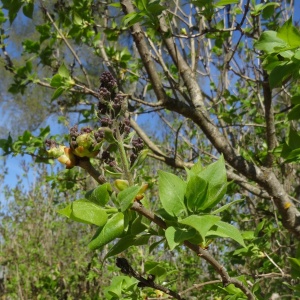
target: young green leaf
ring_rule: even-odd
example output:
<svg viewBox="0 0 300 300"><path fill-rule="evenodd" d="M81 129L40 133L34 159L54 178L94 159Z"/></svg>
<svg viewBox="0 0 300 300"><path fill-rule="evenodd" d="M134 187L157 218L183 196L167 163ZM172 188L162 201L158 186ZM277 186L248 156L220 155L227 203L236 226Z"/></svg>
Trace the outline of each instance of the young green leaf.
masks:
<svg viewBox="0 0 300 300"><path fill-rule="evenodd" d="M135 278L127 276L114 276L111 281L110 286L104 289L104 291L105 299L109 300L113 300L124 299L124 295L121 290L127 290L131 289L136 286L137 281ZM125 298L128 299L130 298Z"/></svg>
<svg viewBox="0 0 300 300"><path fill-rule="evenodd" d="M201 210L202 210L203 204L205 204L206 199L207 195L207 191L208 185L207 181L198 176L191 176L188 182L187 183L186 193L185 194L187 207L189 211L196 213Z"/></svg>
<svg viewBox="0 0 300 300"><path fill-rule="evenodd" d="M95 204L91 202L84 200L77 200L72 203L63 209L57 211L59 213L75 221L90 224L94 224L98 226L102 226L106 223L107 219L107 215L105 211L102 208Z"/></svg>
<svg viewBox="0 0 300 300"><path fill-rule="evenodd" d="M90 201L101 206L102 206L106 205L109 200L110 195L112 191L111 185L109 183L105 183L101 185L100 185L94 189L89 191L85 194L85 198Z"/></svg>
<svg viewBox="0 0 300 300"><path fill-rule="evenodd" d="M254 45L256 49L264 51L267 53L270 53L277 52L281 49L287 48L288 46L286 42L284 40L277 36L277 32L275 31L266 31L264 32L263 32L259 39Z"/></svg>
<svg viewBox="0 0 300 300"><path fill-rule="evenodd" d="M167 272L167 271L161 264L161 263L153 261L146 261L144 267L145 267L145 271L146 273L154 275L158 277L164 276Z"/></svg>
<svg viewBox="0 0 300 300"><path fill-rule="evenodd" d="M166 239L168 243L170 250L173 250L176 246L180 245L183 241L187 240L195 236L195 230L182 229L177 227L176 227L171 226L167 228L165 232Z"/></svg>
<svg viewBox="0 0 300 300"><path fill-rule="evenodd" d="M136 237L135 235L127 235L119 239L117 243L112 246L114 247L110 248L110 249L107 254L106 254L104 259L106 259L112 256L114 256L124 251L133 245L133 243Z"/></svg>
<svg viewBox="0 0 300 300"><path fill-rule="evenodd" d="M214 214L218 214L223 211L227 209L232 205L239 202L244 201L241 199L237 199L239 200L235 200L222 206L214 211L210 212L210 213L216 215Z"/></svg>
<svg viewBox="0 0 300 300"><path fill-rule="evenodd" d="M298 29L292 24L292 16L290 19L283 24L283 26L279 27L278 34L277 32L277 37L283 40L291 47L299 47L300 45L300 33Z"/></svg>
<svg viewBox="0 0 300 300"><path fill-rule="evenodd" d="M192 166L190 170L194 175L199 175L199 174L203 169L203 167L200 160Z"/></svg>
<svg viewBox="0 0 300 300"><path fill-rule="evenodd" d="M235 4L239 3L239 0L222 0L218 1L218 2L214 4L214 6L218 7L222 6L220 7L225 6L231 4Z"/></svg>
<svg viewBox="0 0 300 300"><path fill-rule="evenodd" d="M50 83L51 87L59 88L60 87L63 85L63 79L61 75L57 74L55 74L51 79Z"/></svg>
<svg viewBox="0 0 300 300"><path fill-rule="evenodd" d="M70 76L69 70L67 68L64 63L62 64L61 65L58 70L58 74L63 78L69 78Z"/></svg>
<svg viewBox="0 0 300 300"><path fill-rule="evenodd" d="M211 236L228 237L234 240L244 247L246 247L242 236L240 232L237 228L230 224L222 221L218 221L207 233L207 236Z"/></svg>
<svg viewBox="0 0 300 300"><path fill-rule="evenodd" d="M138 193L141 187L139 186L131 186L126 189L118 193L117 199L120 204L121 211L123 212L129 208L133 204L134 200Z"/></svg>
<svg viewBox="0 0 300 300"><path fill-rule="evenodd" d="M105 245L117 238L120 237L123 232L124 228L124 214L120 212L111 217L104 226L105 227L99 227L99 228L88 245L91 250L94 250L100 248Z"/></svg>
<svg viewBox="0 0 300 300"><path fill-rule="evenodd" d="M175 216L175 218L187 210L184 203L184 197L186 189L186 183L178 177L176 175L162 171L159 171L159 194L162 205L165 210L170 216Z"/></svg>
<svg viewBox="0 0 300 300"><path fill-rule="evenodd" d="M179 223L190 226L191 227L195 229L201 236L203 241L204 241L208 231L210 230L212 226L218 222L221 218L219 216L209 215L199 215L201 216L195 215L191 215L184 219L179 221Z"/></svg>
<svg viewBox="0 0 300 300"><path fill-rule="evenodd" d="M227 183L225 163L223 156L220 156L219 160L207 166L204 170L199 173L199 176L208 182L207 196L206 200L201 209L205 209L213 207L222 200L226 192L227 188Z"/></svg>
<svg viewBox="0 0 300 300"><path fill-rule="evenodd" d="M291 265L291 272L292 278L294 278L295 279L300 277L300 259L295 258L291 257L288 257L288 259Z"/></svg>

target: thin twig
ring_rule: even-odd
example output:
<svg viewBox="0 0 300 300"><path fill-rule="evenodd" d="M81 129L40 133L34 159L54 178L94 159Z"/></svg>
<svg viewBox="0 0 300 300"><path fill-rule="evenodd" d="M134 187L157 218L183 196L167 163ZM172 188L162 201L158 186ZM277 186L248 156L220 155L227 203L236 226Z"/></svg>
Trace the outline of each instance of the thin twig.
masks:
<svg viewBox="0 0 300 300"><path fill-rule="evenodd" d="M41 0L40 3L40 4L47 17L58 33L66 45L73 55L77 61L85 77L89 88L91 88L91 85L87 72L84 67L80 59L64 35L58 27L51 16L46 8L43 4Z"/></svg>
<svg viewBox="0 0 300 300"><path fill-rule="evenodd" d="M122 273L131 276L135 278L139 281L138 286L139 287L141 288L146 287L150 287L154 289L159 290L167 294L176 299L181 300L185 300L179 294L175 292L164 286L158 284L154 282L155 276L149 274L147 279L146 278L142 276L132 268L127 259L122 257L123 258L117 258L116 261L116 266L120 268Z"/></svg>

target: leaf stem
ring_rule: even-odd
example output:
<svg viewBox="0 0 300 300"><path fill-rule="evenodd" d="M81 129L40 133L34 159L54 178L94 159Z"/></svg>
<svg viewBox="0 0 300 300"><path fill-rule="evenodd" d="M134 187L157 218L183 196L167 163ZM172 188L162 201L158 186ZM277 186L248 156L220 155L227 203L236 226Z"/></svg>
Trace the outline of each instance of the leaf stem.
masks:
<svg viewBox="0 0 300 300"><path fill-rule="evenodd" d="M128 160L124 146L123 141L118 125L116 125L116 133L117 143L120 155L121 161L123 166L123 170L126 178L128 181L130 186L134 185L133 184L133 181Z"/></svg>

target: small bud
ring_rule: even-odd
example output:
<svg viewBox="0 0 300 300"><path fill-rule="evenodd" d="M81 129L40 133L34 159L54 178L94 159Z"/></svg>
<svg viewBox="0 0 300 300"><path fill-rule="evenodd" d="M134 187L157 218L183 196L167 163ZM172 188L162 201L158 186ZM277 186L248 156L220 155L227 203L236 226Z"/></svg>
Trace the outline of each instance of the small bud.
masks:
<svg viewBox="0 0 300 300"><path fill-rule="evenodd" d="M129 182L127 180L117 179L114 183L118 190L121 191L122 191L129 187Z"/></svg>
<svg viewBox="0 0 300 300"><path fill-rule="evenodd" d="M76 158L73 153L72 151L73 150L69 148L64 146L59 146L63 148L63 150L64 154L58 157L57 160L63 164L65 164L67 169L69 169L73 168L76 164Z"/></svg>
<svg viewBox="0 0 300 300"><path fill-rule="evenodd" d="M110 128L106 127L105 127L100 128L104 131L105 139L107 142L112 144L116 143L116 141L114 137L113 131Z"/></svg>
<svg viewBox="0 0 300 300"><path fill-rule="evenodd" d="M83 157L87 157L91 158L96 156L99 152L100 145L97 142L93 131L89 131L91 132L80 134L76 139L76 147L74 147L73 152L76 156Z"/></svg>
<svg viewBox="0 0 300 300"><path fill-rule="evenodd" d="M144 183L140 189L138 193L141 194L142 194L147 190L149 185L147 184L149 183Z"/></svg>
<svg viewBox="0 0 300 300"><path fill-rule="evenodd" d="M47 151L47 152L49 156L49 157L56 158L60 157L60 156L65 154L64 150L65 146L58 145L60 146L57 147L53 147L48 150Z"/></svg>
<svg viewBox="0 0 300 300"><path fill-rule="evenodd" d="M142 194L138 194L137 196L136 194L135 201L141 201L144 197L144 195Z"/></svg>
<svg viewBox="0 0 300 300"><path fill-rule="evenodd" d="M181 28L180 33L183 35L187 35L187 33L186 28Z"/></svg>
<svg viewBox="0 0 300 300"><path fill-rule="evenodd" d="M144 198L144 194L145 192L148 188L148 184L146 183L144 183L140 189L138 193L135 198L135 201L139 201L143 199Z"/></svg>

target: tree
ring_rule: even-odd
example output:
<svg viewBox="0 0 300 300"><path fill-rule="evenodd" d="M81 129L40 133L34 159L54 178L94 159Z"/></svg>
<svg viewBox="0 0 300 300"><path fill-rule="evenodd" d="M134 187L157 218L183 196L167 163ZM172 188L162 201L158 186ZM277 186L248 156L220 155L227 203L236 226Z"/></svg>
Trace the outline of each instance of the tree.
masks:
<svg viewBox="0 0 300 300"><path fill-rule="evenodd" d="M298 209L298 167L300 140L298 132L299 91L298 87L300 34L292 19L294 7L291 1L278 1L257 4L253 1L134 1L106 2L85 0L81 1L61 1L46 3L42 1L3 1L2 26L4 67L15 77L9 92L20 93L33 86L52 91L51 99L44 99L49 105L49 111L77 112L81 123L90 126L71 126L70 134L46 141L47 152L42 142L51 130L43 128L38 136L27 131L15 141L10 137L0 141L4 154L29 154L34 157L36 163L51 162L50 158L56 158L70 169L80 167L99 184L80 199L59 210L60 214L76 221L96 225L98 229L89 244L90 249L100 249L109 244L105 258L130 252L130 257L117 256L116 265L127 276L114 278L104 296L109 299L142 299L140 288L150 287L177 298L218 296L226 294L228 299L265 299L276 295L298 297L300 260L297 240L300 236L300 213ZM144 270L136 271L139 262L134 263L130 247L147 245L146 249L156 257L163 247L172 250L175 256L188 260L187 248L206 262L197 275L193 275L194 282L206 287L204 291L197 291L196 287L187 289L178 282L167 288L160 283L173 277L166 271L172 269L172 264L163 267L154 261L145 262ZM24 64L19 66L7 49L9 38L5 30L8 20L12 25L22 13L31 20L40 36L22 40ZM150 129L145 126L152 115L158 127ZM217 273L224 287L218 289L214 286ZM191 273L185 260L179 273ZM59 121L67 121L66 114Z"/></svg>

